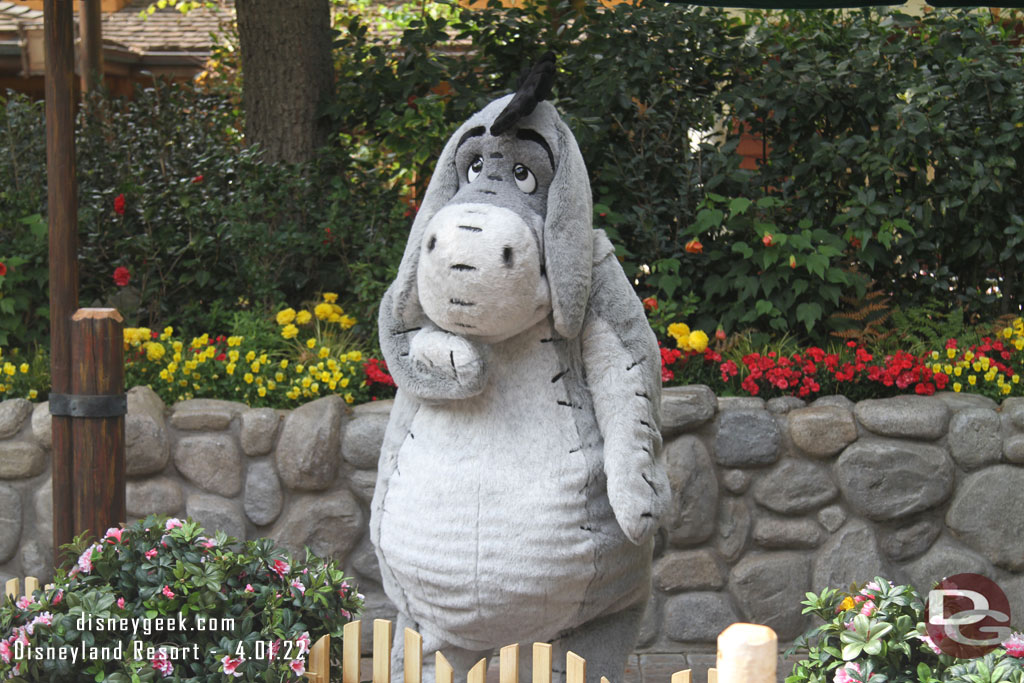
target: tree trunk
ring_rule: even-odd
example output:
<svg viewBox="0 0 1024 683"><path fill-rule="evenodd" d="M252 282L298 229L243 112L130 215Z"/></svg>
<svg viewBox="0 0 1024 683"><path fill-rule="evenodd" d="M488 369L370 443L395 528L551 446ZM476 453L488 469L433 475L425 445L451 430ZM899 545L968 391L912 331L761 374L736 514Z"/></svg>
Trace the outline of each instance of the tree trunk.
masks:
<svg viewBox="0 0 1024 683"><path fill-rule="evenodd" d="M285 3L275 0L235 0L243 76L243 100L247 141L261 145L268 161L299 162L309 160L326 140L328 131L323 117L318 116L319 108L331 94L333 85L330 20L330 0L289 0Z"/></svg>

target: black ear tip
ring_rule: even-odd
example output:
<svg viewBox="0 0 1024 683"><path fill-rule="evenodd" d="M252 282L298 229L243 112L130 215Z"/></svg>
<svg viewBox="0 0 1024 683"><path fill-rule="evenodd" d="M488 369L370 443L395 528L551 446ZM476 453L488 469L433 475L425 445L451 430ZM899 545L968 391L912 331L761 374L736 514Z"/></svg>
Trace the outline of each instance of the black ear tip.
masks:
<svg viewBox="0 0 1024 683"><path fill-rule="evenodd" d="M555 74L555 53L549 50L521 77L514 97L491 126L490 133L495 136L502 134L513 127L518 121L532 113L537 104L550 96Z"/></svg>

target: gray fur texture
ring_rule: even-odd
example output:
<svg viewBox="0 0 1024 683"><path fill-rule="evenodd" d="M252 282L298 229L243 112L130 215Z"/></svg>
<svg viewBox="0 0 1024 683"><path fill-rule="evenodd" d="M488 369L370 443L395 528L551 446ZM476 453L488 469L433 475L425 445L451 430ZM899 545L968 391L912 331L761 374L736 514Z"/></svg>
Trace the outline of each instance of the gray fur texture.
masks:
<svg viewBox="0 0 1024 683"><path fill-rule="evenodd" d="M643 310L603 232L593 230L591 197L585 166L574 138L551 104L544 102L509 131L494 137L488 129L512 96L493 102L461 126L446 144L410 234L400 270L381 303L380 345L399 390L383 444L371 514L371 538L377 550L385 591L400 611L392 662L393 676L401 676L403 626L422 633L425 653L440 649L461 675L496 648L518 642L525 656L534 640L556 644L556 670L563 668L566 649L588 660L588 678L620 681L649 595L653 535L671 497L660 451L660 352ZM426 675L432 679L432 657L426 656Z"/></svg>

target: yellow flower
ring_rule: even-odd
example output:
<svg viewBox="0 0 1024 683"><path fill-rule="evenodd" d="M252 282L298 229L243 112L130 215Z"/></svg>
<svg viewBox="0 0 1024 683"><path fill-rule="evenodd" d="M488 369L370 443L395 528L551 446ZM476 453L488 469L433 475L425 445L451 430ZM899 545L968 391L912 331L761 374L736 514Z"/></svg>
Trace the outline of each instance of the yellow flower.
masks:
<svg viewBox="0 0 1024 683"><path fill-rule="evenodd" d="M4 367L4 371L6 375L12 376L16 374L16 369L14 365L10 363L5 363Z"/></svg>
<svg viewBox="0 0 1024 683"><path fill-rule="evenodd" d="M334 358L328 359L327 366L331 371L337 371L338 367L338 365Z"/></svg>
<svg viewBox="0 0 1024 683"><path fill-rule="evenodd" d="M853 608L856 604L852 596L848 596L840 603L839 608L842 612Z"/></svg>
<svg viewBox="0 0 1024 683"><path fill-rule="evenodd" d="M163 333L160 338L162 341L166 341L170 339L173 334L173 327L169 326L164 328Z"/></svg>
<svg viewBox="0 0 1024 683"><path fill-rule="evenodd" d="M259 361L254 361L251 365L250 367L253 373L259 373L261 365L260 365Z"/></svg>
<svg viewBox="0 0 1024 683"><path fill-rule="evenodd" d="M973 352L971 351L967 351L964 355L964 360L968 362L970 362L974 360L975 356Z"/></svg>
<svg viewBox="0 0 1024 683"><path fill-rule="evenodd" d="M350 393L346 393L344 397L345 401L350 404L354 402L354 398L352 394Z"/></svg>
<svg viewBox="0 0 1024 683"><path fill-rule="evenodd" d="M669 335L676 339L677 345L681 347L683 342L690 336L690 328L684 323L673 323L668 326L667 331Z"/></svg>
<svg viewBox="0 0 1024 683"><path fill-rule="evenodd" d="M300 383L303 388L309 388L312 383L312 380L308 377L304 377Z"/></svg>
<svg viewBox="0 0 1024 683"><path fill-rule="evenodd" d="M166 381L170 381L171 377L171 376L167 369L162 369L159 376L162 380Z"/></svg>
<svg viewBox="0 0 1024 683"><path fill-rule="evenodd" d="M267 393L267 392L266 388L262 387L262 386L258 388L257 392L260 397L265 397Z"/></svg>
<svg viewBox="0 0 1024 683"><path fill-rule="evenodd" d="M243 376L243 380L248 384L252 384L254 380L254 378L252 374L251 373L247 373Z"/></svg>
<svg viewBox="0 0 1024 683"><path fill-rule="evenodd" d="M318 352L318 358L327 358L330 353L330 349L327 347L321 347Z"/></svg>
<svg viewBox="0 0 1024 683"><path fill-rule="evenodd" d="M1012 388L1010 384L1003 384L1001 390L1004 395L1011 393Z"/></svg>
<svg viewBox="0 0 1024 683"><path fill-rule="evenodd" d="M207 333L204 333L201 337L197 338L193 338L191 344L192 348L198 349L207 346L209 343L209 337Z"/></svg>
<svg viewBox="0 0 1024 683"><path fill-rule="evenodd" d="M284 339L291 339L297 336L298 332L298 328L291 324L288 324L282 329L281 334Z"/></svg>
<svg viewBox="0 0 1024 683"><path fill-rule="evenodd" d="M1014 374L1011 378L1012 383L1016 384L1020 382L1020 377L1018 374Z"/></svg>
<svg viewBox="0 0 1024 683"><path fill-rule="evenodd" d="M354 362L360 362L362 359L362 355L360 351L354 350L355 351L350 351L347 355L348 360Z"/></svg>
<svg viewBox="0 0 1024 683"><path fill-rule="evenodd" d="M961 392L962 388L962 384L959 382L954 382L953 385L953 390L958 393Z"/></svg>
<svg viewBox="0 0 1024 683"><path fill-rule="evenodd" d="M310 390L314 393L318 393L319 391L319 384L315 382L310 386Z"/></svg>
<svg viewBox="0 0 1024 683"><path fill-rule="evenodd" d="M319 380L325 383L329 382L331 380L331 376L329 372L325 371L319 374Z"/></svg>
<svg viewBox="0 0 1024 683"><path fill-rule="evenodd" d="M175 353L178 354L183 350L183 346L182 342L178 341L174 341L172 344L172 348Z"/></svg>
<svg viewBox="0 0 1024 683"><path fill-rule="evenodd" d="M34 400L38 397L38 393L35 389L31 389L28 393L28 397L30 400Z"/></svg>
<svg viewBox="0 0 1024 683"><path fill-rule="evenodd" d="M19 367L19 371L23 374L27 374L29 371L30 367L28 363L22 363Z"/></svg>
<svg viewBox="0 0 1024 683"><path fill-rule="evenodd" d="M357 323L356 319L348 315L343 315L338 322L339 322L343 329L349 329Z"/></svg>
<svg viewBox="0 0 1024 683"><path fill-rule="evenodd" d="M227 343L229 347L235 347L240 346L244 338L245 337L239 336L233 336L227 338Z"/></svg>
<svg viewBox="0 0 1024 683"><path fill-rule="evenodd" d="M177 371L178 367L178 362L174 361L176 362L171 362L167 367L168 372L172 374Z"/></svg>
<svg viewBox="0 0 1024 683"><path fill-rule="evenodd" d="M236 367L236 364L232 362L227 365L225 369L228 375L233 375L234 372Z"/></svg>
<svg viewBox="0 0 1024 683"><path fill-rule="evenodd" d="M296 317L296 311L289 307L277 313L276 318L277 324L284 326L293 322Z"/></svg>
<svg viewBox="0 0 1024 683"><path fill-rule="evenodd" d="M953 368L953 374L959 378L962 374L963 368L959 365Z"/></svg>
<svg viewBox="0 0 1024 683"><path fill-rule="evenodd" d="M972 375L974 374L968 376L968 383L973 386L976 385L977 380L976 375Z"/></svg>
<svg viewBox="0 0 1024 683"><path fill-rule="evenodd" d="M295 366L295 371L297 374L301 374L304 372L305 368L306 367L302 364L300 363Z"/></svg>
<svg viewBox="0 0 1024 683"><path fill-rule="evenodd" d="M166 352L165 347L161 344L156 342L152 342L147 345L146 352L148 360L155 362L163 358Z"/></svg>
<svg viewBox="0 0 1024 683"><path fill-rule="evenodd" d="M278 382L284 382L285 380L285 376L282 372L277 372L275 375L275 380Z"/></svg>
<svg viewBox="0 0 1024 683"><path fill-rule="evenodd" d="M1024 350L1024 338L1019 338L1014 341L1014 345L1017 350L1019 351Z"/></svg>
<svg viewBox="0 0 1024 683"><path fill-rule="evenodd" d="M267 385L267 390L271 391L275 390L277 385L274 381L270 380L268 380Z"/></svg>
<svg viewBox="0 0 1024 683"><path fill-rule="evenodd" d="M311 338L307 340L306 344L307 348L311 349L315 347L317 342L316 338Z"/></svg>
<svg viewBox="0 0 1024 683"><path fill-rule="evenodd" d="M307 310L303 310L298 313L294 322L299 325L304 325L310 322L312 318L312 314Z"/></svg>
<svg viewBox="0 0 1024 683"><path fill-rule="evenodd" d="M956 354L956 349L954 348L948 348L946 351L947 359L951 359L955 358Z"/></svg>
<svg viewBox="0 0 1024 683"><path fill-rule="evenodd" d="M336 303L338 296L336 293L324 292L323 297L324 301L328 303Z"/></svg>
<svg viewBox="0 0 1024 683"><path fill-rule="evenodd" d="M282 359L279 364L281 369L287 369L290 362L286 359Z"/></svg>
<svg viewBox="0 0 1024 683"><path fill-rule="evenodd" d="M1003 329L1002 333L1004 337L1004 338L1008 339L1012 337L1013 331L1011 327L1008 327Z"/></svg>
<svg viewBox="0 0 1024 683"><path fill-rule="evenodd" d="M942 368L943 372L947 375L948 375L952 374L953 370L952 365L948 364L946 364L942 366Z"/></svg>
<svg viewBox="0 0 1024 683"><path fill-rule="evenodd" d="M333 311L331 304L327 303L320 303L315 307L313 312L319 320L327 320L332 315Z"/></svg>
<svg viewBox="0 0 1024 683"><path fill-rule="evenodd" d="M342 388L347 388L349 384L349 379L347 378L343 378L340 380L340 384Z"/></svg>
<svg viewBox="0 0 1024 683"><path fill-rule="evenodd" d="M7 387L5 384L1 383L0 384L0 393L4 393L7 391Z"/></svg>
<svg viewBox="0 0 1024 683"><path fill-rule="evenodd" d="M342 315L332 312L327 318L328 322L336 324L342 324Z"/></svg>
<svg viewBox="0 0 1024 683"><path fill-rule="evenodd" d="M695 330L690 333L688 340L688 343L692 350L700 353L704 352L708 344L708 337L706 333L700 330Z"/></svg>

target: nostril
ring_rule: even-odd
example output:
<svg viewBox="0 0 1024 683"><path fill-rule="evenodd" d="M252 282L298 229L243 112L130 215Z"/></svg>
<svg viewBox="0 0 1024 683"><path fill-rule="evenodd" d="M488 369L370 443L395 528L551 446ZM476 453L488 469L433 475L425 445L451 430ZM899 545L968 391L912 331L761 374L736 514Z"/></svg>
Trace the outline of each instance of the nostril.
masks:
<svg viewBox="0 0 1024 683"><path fill-rule="evenodd" d="M427 244L427 248L428 252L432 251L435 248L436 244L436 236L432 235L429 239Z"/></svg>
<svg viewBox="0 0 1024 683"><path fill-rule="evenodd" d="M513 249L509 246L505 246L502 253L502 258L503 262L506 267L512 267L513 263Z"/></svg>
<svg viewBox="0 0 1024 683"><path fill-rule="evenodd" d="M455 264L450 266L451 270L462 271L475 271L476 269L475 267L465 264Z"/></svg>

